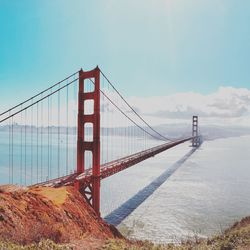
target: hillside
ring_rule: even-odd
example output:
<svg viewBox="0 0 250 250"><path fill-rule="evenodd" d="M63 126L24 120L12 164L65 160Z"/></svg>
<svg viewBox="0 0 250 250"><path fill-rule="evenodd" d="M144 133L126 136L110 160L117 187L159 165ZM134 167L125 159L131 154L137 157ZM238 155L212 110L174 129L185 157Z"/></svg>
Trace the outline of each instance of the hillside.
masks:
<svg viewBox="0 0 250 250"><path fill-rule="evenodd" d="M44 187L24 189L13 186L0 187L0 241L8 241L20 244L29 244L33 242L39 242L43 239L50 239L57 243L81 242L81 249L90 249L90 246L99 246L106 240L121 236L115 228L106 224L103 220L98 218L92 208L85 202L80 193L76 192L73 187L68 187L54 188Z"/></svg>

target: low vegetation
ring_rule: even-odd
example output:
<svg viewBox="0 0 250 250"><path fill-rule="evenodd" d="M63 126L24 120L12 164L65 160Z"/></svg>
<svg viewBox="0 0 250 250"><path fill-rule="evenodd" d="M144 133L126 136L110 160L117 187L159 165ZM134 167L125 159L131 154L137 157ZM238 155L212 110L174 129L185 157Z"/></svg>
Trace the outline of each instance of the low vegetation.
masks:
<svg viewBox="0 0 250 250"><path fill-rule="evenodd" d="M229 229L222 234L206 240L200 240L196 238L192 241L183 242L182 244L178 245L171 244L163 245L156 245L148 241L138 241L130 242L122 240L117 240L113 239L108 241L102 248L102 250L163 250L235 250L233 249L242 250L250 250L250 217L247 217L238 222Z"/></svg>
<svg viewBox="0 0 250 250"><path fill-rule="evenodd" d="M50 240L44 240L36 244L32 244L24 246L15 244L10 242L0 242L0 249L3 250L70 250L74 248L72 246L62 245L57 244Z"/></svg>
<svg viewBox="0 0 250 250"><path fill-rule="evenodd" d="M96 248L102 250L250 250L250 216L242 220L226 231L222 234L206 240L202 240L196 239L192 241L188 241L178 245L171 244L163 245L156 245L151 242L147 241L129 241L125 239L113 239L106 241L103 245ZM39 243L23 246L11 243L5 242L0 242L0 249L19 250L52 250L50 249L59 250L83 249L81 248L84 247L84 242L76 245L74 243L61 245L57 244L50 240L44 240Z"/></svg>

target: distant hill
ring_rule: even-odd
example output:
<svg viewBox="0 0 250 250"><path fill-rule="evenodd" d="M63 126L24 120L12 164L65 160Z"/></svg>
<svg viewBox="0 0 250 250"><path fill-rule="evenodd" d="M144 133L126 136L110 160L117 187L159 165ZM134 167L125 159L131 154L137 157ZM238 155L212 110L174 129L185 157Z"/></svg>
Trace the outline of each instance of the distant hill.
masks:
<svg viewBox="0 0 250 250"><path fill-rule="evenodd" d="M250 135L250 127L242 127L226 126L228 127L213 125L202 125L199 129L205 140L211 140L221 138L233 137L246 135ZM171 139L182 138L190 136L192 131L191 124L186 124L182 123L180 124L165 124L156 126L153 128L166 137ZM125 136L141 136L141 129L131 126L125 131L124 127L108 128L102 128L102 135ZM50 126L38 127L27 125L26 128L26 133L34 133L41 132L41 128L44 134L48 133L53 134L58 134L58 126ZM60 128L60 134L76 135L77 130L76 127L71 127L67 128L62 126ZM13 129L14 133L21 133L22 130L23 134L26 126L22 125L14 124ZM0 132L4 132L9 133L10 129L11 128L7 125L3 126L0 126ZM88 134L92 133L92 129L87 126L86 130ZM159 136L147 128L144 129L157 137ZM129 133L128 131L134 131ZM110 132L112 129L112 133ZM146 136L150 137L149 135Z"/></svg>

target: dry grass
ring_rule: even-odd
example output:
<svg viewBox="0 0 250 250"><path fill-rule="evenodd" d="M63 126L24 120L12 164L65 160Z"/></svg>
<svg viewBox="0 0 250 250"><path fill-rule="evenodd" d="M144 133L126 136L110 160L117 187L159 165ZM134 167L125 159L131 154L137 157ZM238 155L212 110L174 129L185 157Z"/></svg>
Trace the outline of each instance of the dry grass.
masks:
<svg viewBox="0 0 250 250"><path fill-rule="evenodd" d="M101 247L96 247L102 244L92 244L86 245L86 241L79 241L78 244L68 244L62 245L56 244L50 240L44 240L37 244L33 244L24 246L18 245L11 243L6 243L0 242L0 250L8 249L13 250L21 249L25 250L42 249L46 250L53 249L57 250L81 249L85 245L85 249L117 250L250 250L250 216L237 223L234 226L227 230L222 234L207 240L200 240L196 238L192 241L183 242L182 244L178 245L171 244L163 245L156 245L151 242L147 241L129 241L125 239L113 239L109 240ZM89 245L92 248L88 248Z"/></svg>
<svg viewBox="0 0 250 250"><path fill-rule="evenodd" d="M66 201L68 194L66 187L62 187L55 189L56 188L46 187L39 188L39 187L32 190L31 193L38 194L42 195L44 198L50 201L55 205L59 206L63 204Z"/></svg>
<svg viewBox="0 0 250 250"><path fill-rule="evenodd" d="M24 246L8 242L0 242L0 250L69 250L73 249L73 247L65 245L63 245L55 244L53 241L49 240L44 240L36 244L32 244Z"/></svg>

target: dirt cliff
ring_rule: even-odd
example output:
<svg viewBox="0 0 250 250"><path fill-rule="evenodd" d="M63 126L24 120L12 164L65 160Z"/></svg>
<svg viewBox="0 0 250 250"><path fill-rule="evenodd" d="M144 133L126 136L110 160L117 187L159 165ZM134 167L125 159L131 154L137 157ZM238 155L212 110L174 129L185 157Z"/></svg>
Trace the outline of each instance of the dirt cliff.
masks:
<svg viewBox="0 0 250 250"><path fill-rule="evenodd" d="M81 244L93 242L103 242L108 239L120 238L122 237L116 229L97 217L94 211L86 202L81 195L72 187L51 188L47 187L25 188L19 188L15 186L2 186L0 189L0 241L8 241L20 244L28 244L34 242L38 242L44 239L50 239L57 243L74 242L81 242Z"/></svg>

